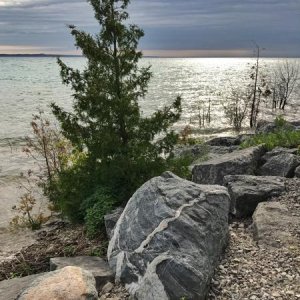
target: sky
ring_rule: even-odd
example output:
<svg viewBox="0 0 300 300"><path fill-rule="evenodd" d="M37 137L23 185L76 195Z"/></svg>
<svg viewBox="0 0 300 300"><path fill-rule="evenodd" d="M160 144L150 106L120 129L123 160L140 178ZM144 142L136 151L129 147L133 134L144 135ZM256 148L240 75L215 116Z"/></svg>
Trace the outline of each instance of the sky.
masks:
<svg viewBox="0 0 300 300"><path fill-rule="evenodd" d="M226 56L253 56L254 41L265 49L261 56L294 57L300 57L300 0L132 0L129 9L131 17L130 21L142 27L146 33L139 46L143 50L145 55L164 56L213 57ZM92 32L97 32L97 24L94 19L91 6L84 0L0 0L0 53L49 53L72 54L76 53L73 40L65 24L73 24L82 29Z"/></svg>

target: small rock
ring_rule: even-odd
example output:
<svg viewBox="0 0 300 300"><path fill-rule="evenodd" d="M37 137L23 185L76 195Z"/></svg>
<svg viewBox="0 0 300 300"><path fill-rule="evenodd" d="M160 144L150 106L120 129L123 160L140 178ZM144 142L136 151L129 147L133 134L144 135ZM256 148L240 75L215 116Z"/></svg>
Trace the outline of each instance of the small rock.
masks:
<svg viewBox="0 0 300 300"><path fill-rule="evenodd" d="M277 292L273 292L272 295L274 297L280 297L281 295Z"/></svg>
<svg viewBox="0 0 300 300"><path fill-rule="evenodd" d="M92 273L96 281L96 286L99 291L106 283L114 280L114 276L112 272L107 263L102 258L93 256L79 256L77 257L59 257L50 259L50 269L51 271L63 268L67 266L74 266L79 267L88 271Z"/></svg>
<svg viewBox="0 0 300 300"><path fill-rule="evenodd" d="M114 285L110 282L108 282L108 283L103 286L105 287L103 287L101 292L104 294L106 293L110 293L114 287Z"/></svg>

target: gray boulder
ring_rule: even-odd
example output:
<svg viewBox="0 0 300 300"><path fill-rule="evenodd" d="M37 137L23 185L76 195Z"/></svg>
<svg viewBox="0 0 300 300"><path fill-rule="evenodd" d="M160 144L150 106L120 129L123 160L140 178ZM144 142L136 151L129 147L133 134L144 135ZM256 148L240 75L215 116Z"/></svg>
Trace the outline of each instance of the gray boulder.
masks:
<svg viewBox="0 0 300 300"><path fill-rule="evenodd" d="M110 269L107 262L105 262L102 258L98 257L86 256L79 256L75 257L58 257L50 259L50 270L52 271L62 269L68 266L72 266L79 267L92 273L95 279L96 283L97 290L101 290L101 289L106 283L114 280L114 274Z"/></svg>
<svg viewBox="0 0 300 300"><path fill-rule="evenodd" d="M109 264L116 273L116 279L125 283L128 290L135 299L144 300L156 300L179 299L183 297L190 299L204 300L209 290L209 285L220 256L228 241L228 218L230 198L226 188L219 186L202 186L180 178L167 171L161 176L153 178L142 186L129 201L117 224L108 248L108 256Z"/></svg>
<svg viewBox="0 0 300 300"><path fill-rule="evenodd" d="M260 175L265 176L276 176L287 177L289 178L294 176L295 171L296 167L300 165L300 157L296 155L288 153L283 153L276 156L274 156L268 159L266 163L261 167L260 171Z"/></svg>
<svg viewBox="0 0 300 300"><path fill-rule="evenodd" d="M254 238L258 241L259 245L279 248L282 247L292 247L294 246L298 248L300 243L300 238L292 234L290 228L299 228L300 224L300 218L292 215L292 212L289 211L286 206L278 202L265 202L259 204L253 216L253 222Z"/></svg>
<svg viewBox="0 0 300 300"><path fill-rule="evenodd" d="M266 161L275 156L277 156L281 154L296 154L298 153L298 149L296 148L292 148L292 149L280 147L277 147L272 150L268 152L262 157L264 161Z"/></svg>
<svg viewBox="0 0 300 300"><path fill-rule="evenodd" d="M105 226L107 235L109 238L110 239L112 237L115 226L124 209L123 207L118 207L110 213L104 216Z"/></svg>
<svg viewBox="0 0 300 300"><path fill-rule="evenodd" d="M255 132L257 134L264 134L274 132L277 128L277 127L274 122L269 122L264 120L260 120L257 125Z"/></svg>
<svg viewBox="0 0 300 300"><path fill-rule="evenodd" d="M262 145L257 147L253 147L246 149L237 151L223 155L217 158L206 161L194 166L192 171L193 177L193 181L197 183L204 184L223 184L223 180L224 176L229 175L243 175L241 174L255 175L260 164L261 158L265 151L265 149Z"/></svg>
<svg viewBox="0 0 300 300"><path fill-rule="evenodd" d="M224 181L228 188L231 198L231 211L238 217L247 217L252 216L257 206L261 202L266 201L272 197L280 195L281 193L285 191L285 179L281 177L262 177L247 175L228 175L230 176L225 176Z"/></svg>

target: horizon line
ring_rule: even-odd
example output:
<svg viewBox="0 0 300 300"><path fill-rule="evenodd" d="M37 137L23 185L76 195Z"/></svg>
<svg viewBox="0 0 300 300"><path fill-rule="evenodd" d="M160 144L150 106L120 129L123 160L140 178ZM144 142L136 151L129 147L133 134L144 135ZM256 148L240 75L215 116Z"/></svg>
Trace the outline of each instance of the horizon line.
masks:
<svg viewBox="0 0 300 300"><path fill-rule="evenodd" d="M45 53L0 53L0 57L33 57L31 58L38 57L36 58L43 57L54 57L52 58L59 57L78 57L80 58L85 56L81 54L75 54ZM230 55L206 56L205 55L201 56L200 55L190 56L184 55L180 56L170 55L143 55L144 58L254 58L254 56L244 55L246 56ZM262 58L300 58L300 54L299 56L291 55L286 56L282 55L269 55L263 56L263 55L259 57Z"/></svg>

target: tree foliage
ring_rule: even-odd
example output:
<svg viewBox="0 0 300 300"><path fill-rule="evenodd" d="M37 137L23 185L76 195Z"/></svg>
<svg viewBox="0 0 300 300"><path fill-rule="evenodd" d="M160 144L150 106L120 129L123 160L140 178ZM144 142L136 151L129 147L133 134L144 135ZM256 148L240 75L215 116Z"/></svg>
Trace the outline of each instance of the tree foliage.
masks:
<svg viewBox="0 0 300 300"><path fill-rule="evenodd" d="M89 183L89 194L100 185L111 188L116 192L120 200L126 200L139 185L168 168L172 156L171 153L178 136L170 129L175 122L179 120L181 112L181 100L179 96L171 106L156 111L153 115L146 117L142 115L139 105L139 99L145 96L151 76L150 67L140 67L138 63L143 54L137 50L138 43L145 33L136 25L127 25L129 0L90 0L97 20L100 26L100 32L95 35L82 31L73 25L69 26L76 45L82 52L87 61L86 67L82 70L74 69L66 65L62 60L58 60L61 70L62 83L69 85L73 91L73 112L67 112L57 105L52 103L53 113L60 122L64 136L71 141L74 147L86 153L85 166L71 172L74 183L80 181L80 175ZM63 173L64 181L69 176ZM74 201L75 194L69 201Z"/></svg>

